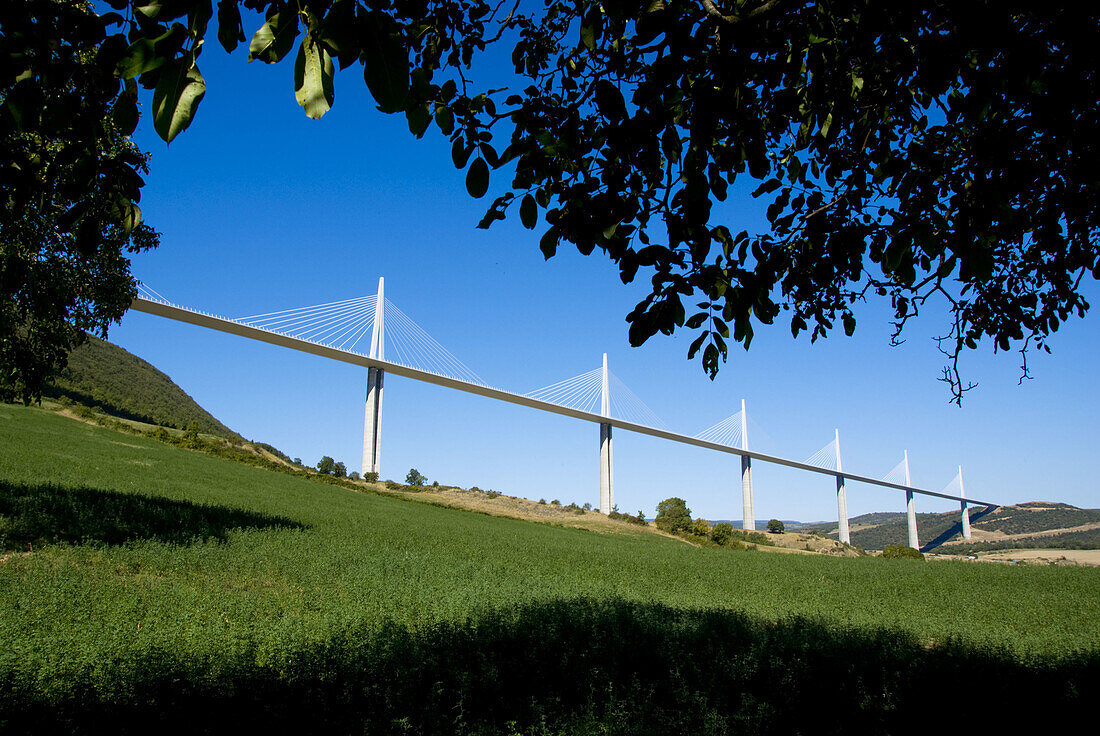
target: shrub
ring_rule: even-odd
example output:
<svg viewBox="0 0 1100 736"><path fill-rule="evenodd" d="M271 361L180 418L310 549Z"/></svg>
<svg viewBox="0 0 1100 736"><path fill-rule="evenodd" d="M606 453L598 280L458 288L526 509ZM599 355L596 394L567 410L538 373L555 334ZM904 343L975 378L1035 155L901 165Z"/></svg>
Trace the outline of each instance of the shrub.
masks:
<svg viewBox="0 0 1100 736"><path fill-rule="evenodd" d="M480 488L476 486L474 486L469 489L471 492L475 492L479 493L482 492Z"/></svg>
<svg viewBox="0 0 1100 736"><path fill-rule="evenodd" d="M724 546L728 545L733 538L733 525L729 522L720 522L715 524L711 532L711 537L712 541L719 545Z"/></svg>
<svg viewBox="0 0 1100 736"><path fill-rule="evenodd" d="M302 465L302 461L300 457L296 457L291 461L296 465Z"/></svg>
<svg viewBox="0 0 1100 736"><path fill-rule="evenodd" d="M352 472L348 474L348 478L354 480L359 480L360 478L360 474L356 471L352 471Z"/></svg>
<svg viewBox="0 0 1100 736"><path fill-rule="evenodd" d="M775 519L770 519L767 524L767 531L771 533L781 533L785 531L785 526L782 521Z"/></svg>
<svg viewBox="0 0 1100 736"><path fill-rule="evenodd" d="M913 548L903 545L895 544L893 545L887 545L884 549L881 556L884 558L899 559L917 559L921 560L925 559L923 554L919 551Z"/></svg>
<svg viewBox="0 0 1100 736"><path fill-rule="evenodd" d="M486 493L487 498L491 499L495 499L501 495L500 493L492 490L491 490Z"/></svg>
<svg viewBox="0 0 1100 736"><path fill-rule="evenodd" d="M385 486L387 490L395 491L402 489L401 485L392 480L385 481Z"/></svg>
<svg viewBox="0 0 1100 736"><path fill-rule="evenodd" d="M641 518L627 514L620 513L616 508L609 513L608 518L615 520L623 521L627 523L639 525L645 525L644 517Z"/></svg>
<svg viewBox="0 0 1100 736"><path fill-rule="evenodd" d="M364 472L362 477L365 481L373 483L379 481L378 472L374 471L370 471L368 472Z"/></svg>
<svg viewBox="0 0 1100 736"><path fill-rule="evenodd" d="M434 488L438 488L441 486L440 485L438 481L433 481L432 486Z"/></svg>
<svg viewBox="0 0 1100 736"><path fill-rule="evenodd" d="M328 456L323 456L316 466L318 471L323 474L330 475L334 473L335 469L335 462L333 458Z"/></svg>
<svg viewBox="0 0 1100 736"><path fill-rule="evenodd" d="M333 468L333 475L338 478L344 478L347 474L346 467L343 462L336 462Z"/></svg>
<svg viewBox="0 0 1100 736"><path fill-rule="evenodd" d="M546 504L546 500L544 498L540 498L537 504L544 505Z"/></svg>
<svg viewBox="0 0 1100 736"><path fill-rule="evenodd" d="M592 510L592 506L590 502L586 502L583 506L582 508L586 511Z"/></svg>
<svg viewBox="0 0 1100 736"><path fill-rule="evenodd" d="M420 473L416 468L411 468L406 477L406 484L412 486L422 486L427 482L427 478Z"/></svg>
<svg viewBox="0 0 1100 736"><path fill-rule="evenodd" d="M691 528L691 533L695 536L705 538L709 538L711 533L711 525L706 519L699 518L694 521Z"/></svg>
<svg viewBox="0 0 1100 736"><path fill-rule="evenodd" d="M549 503L554 506L559 506L561 505L559 500L558 499L554 499Z"/></svg>
<svg viewBox="0 0 1100 736"><path fill-rule="evenodd" d="M655 522L658 528L664 531L672 533L690 531L692 528L690 510L683 499L677 497L673 497L664 500L658 504Z"/></svg>

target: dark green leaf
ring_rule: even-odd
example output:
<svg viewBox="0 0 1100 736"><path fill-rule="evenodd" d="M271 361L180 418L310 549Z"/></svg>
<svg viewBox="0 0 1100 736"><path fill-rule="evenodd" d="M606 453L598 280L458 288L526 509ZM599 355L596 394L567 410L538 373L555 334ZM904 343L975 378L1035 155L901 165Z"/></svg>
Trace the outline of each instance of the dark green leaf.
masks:
<svg viewBox="0 0 1100 736"><path fill-rule="evenodd" d="M168 143L189 126L205 92L205 83L202 76L190 55L183 58L172 61L163 68L153 96L153 109L154 127L159 136Z"/></svg>
<svg viewBox="0 0 1100 736"><path fill-rule="evenodd" d="M601 79L596 82L595 89L595 99L600 112L604 117L613 122L620 121L628 117L624 98L621 92L614 84L609 81Z"/></svg>
<svg viewBox="0 0 1100 736"><path fill-rule="evenodd" d="M556 253L559 238L555 229L552 227L546 231L540 240L540 249L546 259L553 257Z"/></svg>
<svg viewBox="0 0 1100 736"><path fill-rule="evenodd" d="M217 12L218 22L218 40L227 52L232 52L240 42L245 41L242 22L237 0L219 0Z"/></svg>
<svg viewBox="0 0 1100 736"><path fill-rule="evenodd" d="M249 62L258 59L266 63L274 63L279 61L288 54L299 32L298 19L298 14L289 8L270 17L254 35L249 46Z"/></svg>
<svg viewBox="0 0 1100 736"><path fill-rule="evenodd" d="M466 177L466 187L470 195L475 198L479 198L485 195L488 189L489 179L489 169L484 159L479 157L471 164Z"/></svg>
<svg viewBox="0 0 1100 736"><path fill-rule="evenodd" d="M521 202L520 213L521 222L525 228L530 230L536 227L538 219L538 210L537 205L533 197L529 194L526 194Z"/></svg>
<svg viewBox="0 0 1100 736"><path fill-rule="evenodd" d="M435 120L441 131L445 135L450 135L454 129L454 116L450 109L442 105L437 105L435 111Z"/></svg>
<svg viewBox="0 0 1100 736"><path fill-rule="evenodd" d="M388 14L378 11L372 11L363 16L363 26L366 37L363 46L364 79L380 110L384 112L396 112L404 109L409 87L409 53L403 41L400 28Z"/></svg>
<svg viewBox="0 0 1100 736"><path fill-rule="evenodd" d="M418 138L422 137L430 124L432 117L427 104L418 104L406 110L406 114L409 130Z"/></svg>
<svg viewBox="0 0 1100 736"><path fill-rule="evenodd" d="M472 146L467 147L460 136L453 141L451 154L453 163L457 169L463 169L467 165L470 156L474 149Z"/></svg>

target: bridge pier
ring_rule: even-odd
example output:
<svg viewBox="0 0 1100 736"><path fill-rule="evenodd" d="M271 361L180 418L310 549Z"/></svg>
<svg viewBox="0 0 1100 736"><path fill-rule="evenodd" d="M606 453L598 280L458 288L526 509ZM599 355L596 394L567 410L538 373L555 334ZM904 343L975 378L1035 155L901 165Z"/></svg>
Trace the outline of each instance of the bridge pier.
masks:
<svg viewBox="0 0 1100 736"><path fill-rule="evenodd" d="M836 429L835 439L837 474L836 479L838 511L838 535L839 541L846 544L850 544L850 537L845 485L845 479L842 473L842 467L839 437L839 430Z"/></svg>
<svg viewBox="0 0 1100 736"><path fill-rule="evenodd" d="M613 470L612 427L609 423L600 423L600 512L607 515L614 509ZM610 418L610 399L608 379L607 356L604 352L602 368L602 389L601 416Z"/></svg>
<svg viewBox="0 0 1100 736"><path fill-rule="evenodd" d="M381 457L381 441L382 397L385 370L369 366L368 373L364 426L362 471L365 478L367 473L380 473ZM384 361L384 278L380 277L378 287L371 341L370 357Z"/></svg>
<svg viewBox="0 0 1100 736"><path fill-rule="evenodd" d="M966 500L961 500L961 511L962 535L965 540L971 539L971 532L969 512ZM959 465L959 475L960 497L965 498L965 492L963 484L962 469Z"/></svg>
<svg viewBox="0 0 1100 736"><path fill-rule="evenodd" d="M381 421L382 397L384 374L382 369L371 367L368 371L368 375L364 427L363 457L362 468L364 475L369 472L380 473L381 449Z"/></svg>
<svg viewBox="0 0 1100 736"><path fill-rule="evenodd" d="M919 550L919 542L915 508L915 502L913 490L906 490L906 507L908 539L908 547ZM911 484L907 449L904 456L905 485L911 489Z"/></svg>
<svg viewBox="0 0 1100 736"><path fill-rule="evenodd" d="M743 495L743 530L754 531L755 525L751 463L751 458L742 454L741 459L742 491ZM742 398L742 424L741 445L743 450L748 450L747 429L747 416L745 408L745 400Z"/></svg>

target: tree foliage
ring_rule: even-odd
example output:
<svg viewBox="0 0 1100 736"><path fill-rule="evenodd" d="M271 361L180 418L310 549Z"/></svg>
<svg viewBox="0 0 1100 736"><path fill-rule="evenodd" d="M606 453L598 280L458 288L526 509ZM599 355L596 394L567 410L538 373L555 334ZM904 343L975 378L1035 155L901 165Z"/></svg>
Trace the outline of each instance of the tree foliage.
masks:
<svg viewBox="0 0 1100 736"><path fill-rule="evenodd" d="M772 519L768 521L766 528L769 533L782 533L785 529L785 524L780 520L776 519Z"/></svg>
<svg viewBox="0 0 1100 736"><path fill-rule="evenodd" d="M0 6L0 401L40 398L45 381L64 367L67 354L91 331L106 336L108 324L119 320L136 294L125 254L156 246L157 234L143 222L138 204L146 158L128 139L138 120L136 83L118 80L110 49L125 49L125 40L119 36L108 42L104 22L78 0L25 0Z"/></svg>
<svg viewBox="0 0 1100 736"><path fill-rule="evenodd" d="M1064 320L1087 311L1081 281L1100 275L1096 232L1100 218L1100 79L1094 38L1100 11L1092 4L1026 3L1019 0L833 0L822 2L791 0L546 0L543 4L460 0L218 0L216 39L231 53L248 37L248 60L293 64L293 93L307 116L320 117L336 103L335 72L357 63L380 111L405 115L411 133L420 138L433 125L450 140L452 163L466 172L467 191L475 198L501 188L480 224L485 227L517 210L522 225L538 232L547 259L568 243L586 255L600 251L616 263L624 283L645 274L653 289L628 316L631 344L683 329L696 333L688 353L713 377L733 342L748 347L757 328L780 320L816 341L840 326L850 336L856 327L855 305L872 295L890 300L897 342L910 319L939 300L948 314L939 345L949 359L943 375L957 401L968 387L959 374L959 354L989 339L997 350L1019 349L1042 348ZM214 11L212 0L108 0L123 13L104 16L112 31L96 53L101 65L153 92L153 127L168 142L185 130L198 110L206 85L197 64ZM479 83L476 58L501 43L510 49L513 77L502 90ZM766 204L767 226L755 232L741 226L742 212L723 204L731 192L751 192Z"/></svg>
<svg viewBox="0 0 1100 736"><path fill-rule="evenodd" d="M658 528L669 533L688 532L692 530L692 521L689 510L684 499L673 497L664 500L657 505L657 513L655 519L655 523Z"/></svg>
<svg viewBox="0 0 1100 736"><path fill-rule="evenodd" d="M319 472L323 474L334 474L336 467L336 462L331 456L323 456L316 466Z"/></svg>
<svg viewBox="0 0 1100 736"><path fill-rule="evenodd" d="M406 477L406 484L412 486L423 486L427 482L427 478L414 468L410 469Z"/></svg>

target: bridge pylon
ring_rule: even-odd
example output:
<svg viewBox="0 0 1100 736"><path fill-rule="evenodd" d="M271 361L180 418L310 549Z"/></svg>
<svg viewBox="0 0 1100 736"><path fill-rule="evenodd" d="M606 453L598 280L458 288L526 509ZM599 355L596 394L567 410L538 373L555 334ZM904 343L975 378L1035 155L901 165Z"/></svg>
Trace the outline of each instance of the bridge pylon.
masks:
<svg viewBox="0 0 1100 736"><path fill-rule="evenodd" d="M600 512L607 515L614 509L612 432L612 425L608 423L600 423ZM602 396L601 405L601 417L610 417L610 397L608 375L607 354L603 353L601 385Z"/></svg>
<svg viewBox="0 0 1100 736"><path fill-rule="evenodd" d="M963 538L967 540L971 539L971 532L970 519L967 500L960 500L961 512L962 534ZM965 490L963 484L962 468L960 464L958 469L959 489L959 495L965 499Z"/></svg>
<svg viewBox="0 0 1100 736"><path fill-rule="evenodd" d="M381 457L381 436L382 400L384 377L384 369L369 366L368 371L364 425L363 454L362 471L365 477L367 473L380 473ZM370 358L384 360L384 278L380 276L378 287L370 349Z"/></svg>
<svg viewBox="0 0 1100 736"><path fill-rule="evenodd" d="M743 530L755 531L755 525L753 491L751 468L751 458L742 454L741 459L742 491L743 495ZM741 401L741 446L742 450L748 450L748 432L746 408L744 399Z"/></svg>
<svg viewBox="0 0 1100 736"><path fill-rule="evenodd" d="M908 540L908 546L919 551L919 541L915 507L915 500L913 490L906 490L906 508ZM904 452L904 475L906 488L912 489L907 449Z"/></svg>
<svg viewBox="0 0 1100 736"><path fill-rule="evenodd" d="M839 429L835 430L835 443L837 474L836 479L838 510L838 539L845 544L850 544L849 522L847 509L845 483L845 479L842 473L842 466L839 436Z"/></svg>

